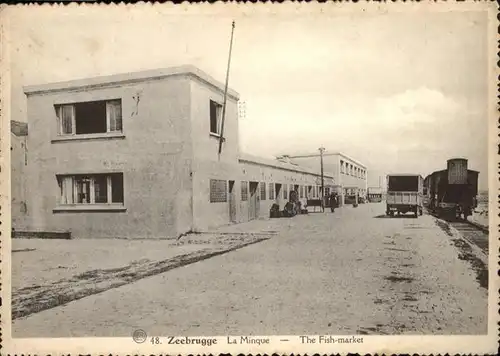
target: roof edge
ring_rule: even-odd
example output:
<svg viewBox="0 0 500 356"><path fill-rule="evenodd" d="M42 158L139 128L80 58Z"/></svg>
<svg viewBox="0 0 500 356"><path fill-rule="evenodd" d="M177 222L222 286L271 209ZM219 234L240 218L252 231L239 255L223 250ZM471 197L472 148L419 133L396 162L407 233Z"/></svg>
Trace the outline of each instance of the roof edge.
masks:
<svg viewBox="0 0 500 356"><path fill-rule="evenodd" d="M89 89L96 89L100 88L118 86L122 84L128 84L137 83L150 80L158 80L173 76L187 75L224 92L225 85L193 65L185 65L181 66L157 69L133 72L93 77L36 85L23 86L23 90L26 95L32 95L49 93L53 92L82 90ZM234 99L239 101L240 95L234 90L228 87L228 95Z"/></svg>
<svg viewBox="0 0 500 356"><path fill-rule="evenodd" d="M243 162L255 164L274 168L289 171L301 173L308 174L318 177L322 174L314 172L306 167L298 165L294 165L293 167L289 167L285 166L287 163L276 160L276 163L272 160L260 157L251 156L246 154L238 156L238 162ZM324 178L330 178L334 179L334 174L324 173Z"/></svg>
<svg viewBox="0 0 500 356"><path fill-rule="evenodd" d="M363 163L341 152L337 151L338 152L327 152L323 153L323 156L341 156L349 160L365 169L369 168ZM294 159L301 158L307 158L320 157L320 153L313 153L309 154L297 155L292 155L284 154L280 156L286 156L292 160Z"/></svg>

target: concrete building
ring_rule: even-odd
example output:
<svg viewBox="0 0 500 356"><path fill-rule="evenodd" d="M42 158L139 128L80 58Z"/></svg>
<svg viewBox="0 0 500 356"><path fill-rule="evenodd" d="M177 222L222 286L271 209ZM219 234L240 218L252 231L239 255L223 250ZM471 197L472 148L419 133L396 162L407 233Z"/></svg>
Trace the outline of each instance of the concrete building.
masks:
<svg viewBox="0 0 500 356"><path fill-rule="evenodd" d="M26 190L26 172L28 161L27 143L28 133L28 127L27 123L12 120L11 123L11 222L14 229L22 228L25 226L27 213Z"/></svg>
<svg viewBox="0 0 500 356"><path fill-rule="evenodd" d="M30 151L28 195L28 228L33 231L70 232L75 237L169 238L191 231L200 231L213 227L269 215L269 207L276 202L283 208L292 186L303 197L320 197L320 171L284 162L264 160L240 154L238 136L238 93L230 89L228 93L222 154L218 154L224 85L193 66L172 68L25 87L28 102L29 146L37 149ZM325 174L325 186L334 186L334 176Z"/></svg>
<svg viewBox="0 0 500 356"><path fill-rule="evenodd" d="M341 200L344 205L346 201L350 201L357 191L359 197L366 198L368 183L368 175L367 166L341 152L328 153L326 151L323 155L323 163L325 171L331 172L334 178L335 183L338 187ZM306 166L313 169L319 169L320 165L320 152L306 155L285 155L288 159L302 166Z"/></svg>

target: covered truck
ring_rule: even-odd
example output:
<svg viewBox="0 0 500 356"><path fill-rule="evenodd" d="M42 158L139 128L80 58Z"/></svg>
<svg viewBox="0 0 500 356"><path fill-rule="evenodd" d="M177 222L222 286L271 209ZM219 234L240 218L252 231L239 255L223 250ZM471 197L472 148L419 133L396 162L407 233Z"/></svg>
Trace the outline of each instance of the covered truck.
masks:
<svg viewBox="0 0 500 356"><path fill-rule="evenodd" d="M387 176L386 215L393 216L396 212L398 215L412 212L417 217L423 213L423 179L421 175L417 174L392 174Z"/></svg>

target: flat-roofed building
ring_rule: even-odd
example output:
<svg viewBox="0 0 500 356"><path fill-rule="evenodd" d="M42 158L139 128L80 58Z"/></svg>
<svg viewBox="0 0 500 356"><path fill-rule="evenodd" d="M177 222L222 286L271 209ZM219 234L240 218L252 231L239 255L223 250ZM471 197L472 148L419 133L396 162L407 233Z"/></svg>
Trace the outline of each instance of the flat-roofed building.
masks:
<svg viewBox="0 0 500 356"><path fill-rule="evenodd" d="M276 202L282 208L289 198L290 190L296 190L301 197L319 198L321 182L319 171L294 164L240 154L238 135L238 92L228 89L222 153L218 152L220 137L224 85L192 65L26 87L30 133L28 140L29 146L35 148L29 152L28 199L29 231L71 232L72 237L170 238L192 231L200 231L221 225L268 216L270 207ZM334 185L334 176L325 174L325 185Z"/></svg>
<svg viewBox="0 0 500 356"><path fill-rule="evenodd" d="M341 201L343 205L347 199L358 193L360 197L366 198L367 191L368 173L367 167L362 163L355 159L341 152L323 152L323 162L324 170L329 172L333 175L335 184L339 187L339 194L342 196ZM285 155L293 162L320 171L321 159L319 151L318 153L299 155Z"/></svg>
<svg viewBox="0 0 500 356"><path fill-rule="evenodd" d="M10 124L11 134L11 147L10 151L11 169L11 221L13 229L23 228L27 223L27 208L26 184L28 157L27 145L28 137L28 123L12 120Z"/></svg>

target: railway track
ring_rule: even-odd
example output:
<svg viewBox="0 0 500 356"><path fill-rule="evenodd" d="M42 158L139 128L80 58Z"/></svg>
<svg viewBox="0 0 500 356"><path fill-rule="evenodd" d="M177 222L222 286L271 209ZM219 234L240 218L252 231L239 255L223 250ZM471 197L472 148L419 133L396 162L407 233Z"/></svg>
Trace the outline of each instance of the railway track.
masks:
<svg viewBox="0 0 500 356"><path fill-rule="evenodd" d="M480 248L488 256L489 248L489 234L487 229L476 224L472 223L468 221L447 221L447 223L461 233L466 240Z"/></svg>
<svg viewBox="0 0 500 356"><path fill-rule="evenodd" d="M428 211L429 214L434 217L444 221L459 232L468 242L475 245L487 255L489 251L489 232L488 228L482 226L467 220L446 220L439 216Z"/></svg>

